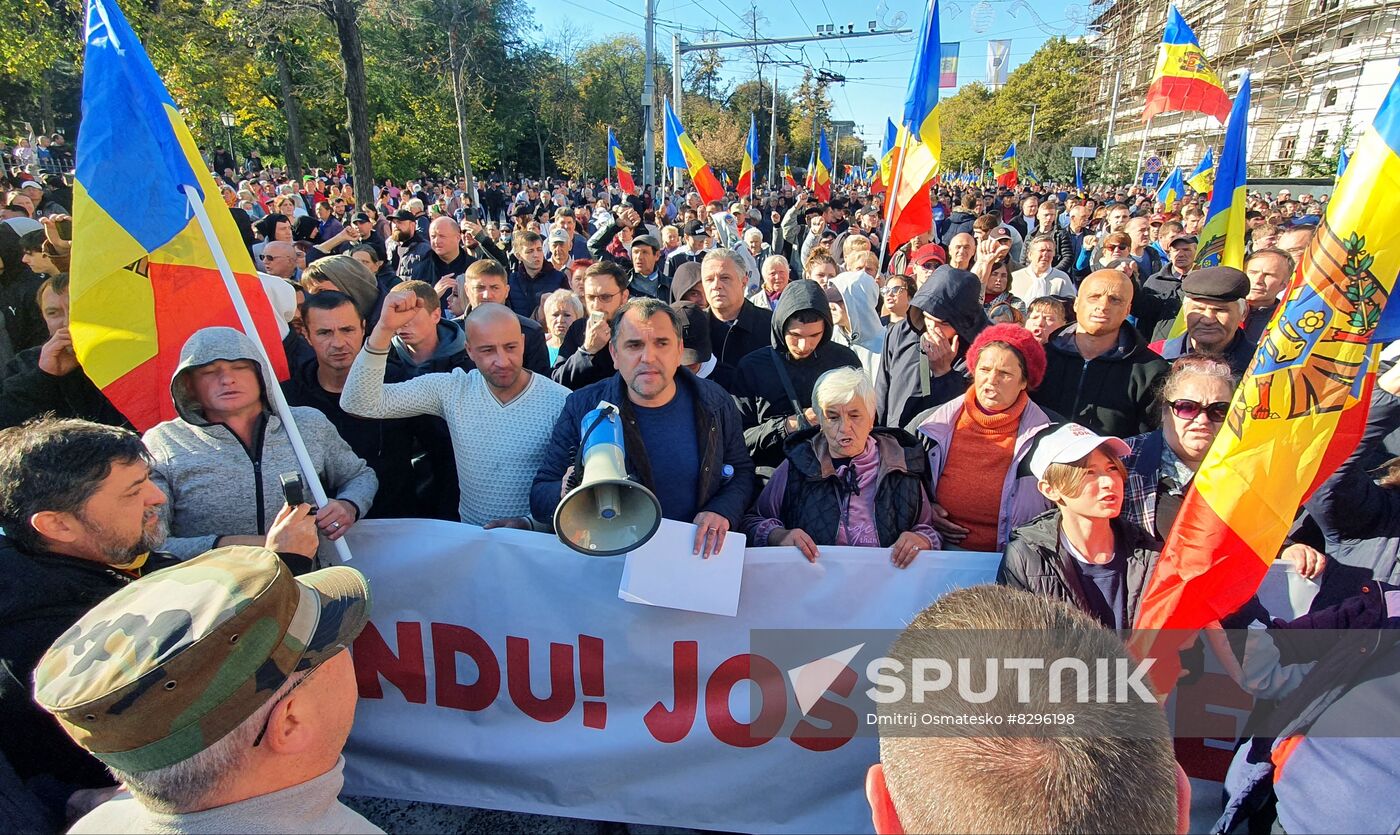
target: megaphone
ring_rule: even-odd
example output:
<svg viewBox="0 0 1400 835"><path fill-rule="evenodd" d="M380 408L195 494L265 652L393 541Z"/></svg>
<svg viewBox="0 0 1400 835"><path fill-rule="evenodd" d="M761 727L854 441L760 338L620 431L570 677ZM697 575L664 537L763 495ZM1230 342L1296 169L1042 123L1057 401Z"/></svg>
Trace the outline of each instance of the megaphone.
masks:
<svg viewBox="0 0 1400 835"><path fill-rule="evenodd" d="M562 498L554 514L554 528L561 542L580 553L591 556L614 556L634 550L649 540L659 528L661 517L660 503L651 491L627 476L621 420L616 406L604 401L582 418L580 449L576 462L581 462L582 481Z"/></svg>

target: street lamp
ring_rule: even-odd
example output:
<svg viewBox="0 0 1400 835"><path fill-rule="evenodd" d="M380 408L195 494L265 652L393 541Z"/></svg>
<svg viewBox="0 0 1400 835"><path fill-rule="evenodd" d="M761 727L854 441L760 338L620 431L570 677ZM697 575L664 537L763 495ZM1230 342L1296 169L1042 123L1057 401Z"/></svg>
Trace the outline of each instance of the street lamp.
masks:
<svg viewBox="0 0 1400 835"><path fill-rule="evenodd" d="M228 150L232 158L233 152L231 134L231 130L236 121L235 115L229 112L224 112L220 114L220 120L226 130L226 137Z"/></svg>

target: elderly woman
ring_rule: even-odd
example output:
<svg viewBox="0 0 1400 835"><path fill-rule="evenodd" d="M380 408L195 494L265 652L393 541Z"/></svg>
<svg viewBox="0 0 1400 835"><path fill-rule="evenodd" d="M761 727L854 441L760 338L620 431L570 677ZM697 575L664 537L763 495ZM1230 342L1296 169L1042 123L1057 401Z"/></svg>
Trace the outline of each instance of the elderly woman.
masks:
<svg viewBox="0 0 1400 835"><path fill-rule="evenodd" d="M1127 439L1129 451L1122 460L1127 469L1127 488L1121 517L1161 544L1165 541L1193 479L1226 418L1237 381L1229 365L1217 358L1201 355L1190 355L1174 361L1159 394L1160 426L1156 430ZM1319 575L1326 564L1326 556L1306 544L1289 543L1280 556L1293 564L1300 575L1311 580Z"/></svg>
<svg viewBox="0 0 1400 835"><path fill-rule="evenodd" d="M944 542L972 551L1001 551L1013 530L1046 510L1050 504L1036 488L1035 479L1023 474L1023 465L1036 440L1052 423L1050 417L1028 397L1028 392L1038 387L1044 376L1047 361L1044 349L1031 333L1020 325L998 324L981 331L966 355L973 381L964 395L939 407L919 423L918 434L928 449L929 467L934 485L934 523Z"/></svg>
<svg viewBox="0 0 1400 835"><path fill-rule="evenodd" d="M584 316L584 309L577 295L567 289L558 289L547 295L542 299L539 310L539 320L544 327L551 368L555 364L565 335L573 321Z"/></svg>
<svg viewBox="0 0 1400 835"><path fill-rule="evenodd" d="M1026 313L1024 301L1013 295L1009 290L1011 269L1008 259L1002 258L990 264L986 270L983 287L983 305L989 319L995 324L1022 324L1025 320Z"/></svg>
<svg viewBox="0 0 1400 835"><path fill-rule="evenodd" d="M941 543L934 528L926 482L927 460L915 439L899 429L874 428L875 391L868 377L857 369L842 367L824 373L815 384L811 401L820 425L790 435L785 448L786 460L779 465L742 525L751 546L796 546L810 562L818 559L820 545L841 545L890 548L892 563L906 568L920 551L936 548Z"/></svg>

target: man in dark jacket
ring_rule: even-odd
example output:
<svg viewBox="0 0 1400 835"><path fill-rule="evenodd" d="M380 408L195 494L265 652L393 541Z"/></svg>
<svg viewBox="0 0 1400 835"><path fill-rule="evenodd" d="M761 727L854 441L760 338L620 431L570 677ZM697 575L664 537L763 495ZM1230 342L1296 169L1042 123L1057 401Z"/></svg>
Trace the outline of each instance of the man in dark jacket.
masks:
<svg viewBox="0 0 1400 835"><path fill-rule="evenodd" d="M544 241L540 235L527 230L515 233L512 237L511 247L518 263L508 280L510 290L508 306L520 316L533 317L542 297L558 289L569 289L568 278L552 265L545 256Z"/></svg>
<svg viewBox="0 0 1400 835"><path fill-rule="evenodd" d="M412 472L413 426L410 420L371 420L347 414L340 406L340 396L352 364L364 341L364 324L349 296L333 291L325 291L307 296L302 312L307 338L315 354L315 360L292 368L290 378L281 385L289 405L315 407L327 417L356 454L363 458L379 477L379 488L367 518L407 518L419 515L415 507Z"/></svg>
<svg viewBox="0 0 1400 835"><path fill-rule="evenodd" d="M78 364L68 329L69 299L67 273L60 273L44 281L39 294L41 312L50 335L47 342L20 352L6 364L0 378L0 427L15 426L46 413L59 417L79 418L116 426L129 426L127 420L95 385Z"/></svg>
<svg viewBox="0 0 1400 835"><path fill-rule="evenodd" d="M461 232L456 221L449 217L441 216L432 221L429 228L429 252L411 267L410 279L423 281L437 288L438 282L445 278L454 278L465 273L468 266L476 260L461 247Z"/></svg>
<svg viewBox="0 0 1400 835"><path fill-rule="evenodd" d="M557 360L549 375L554 381L574 391L612 377L615 371L612 352L608 349L612 336L610 324L616 313L629 299L630 295L622 268L616 263L600 262L588 267L583 277L584 305L588 315L572 322L562 341Z"/></svg>
<svg viewBox="0 0 1400 835"><path fill-rule="evenodd" d="M647 233L639 215L632 207L624 206L618 210L615 221L600 228L588 242L589 253L596 259L616 263L624 269L630 295L657 298L663 301L672 301L670 291L670 278L662 269L660 242ZM631 228L635 235L630 243L629 257L618 257L607 250L622 228Z"/></svg>
<svg viewBox="0 0 1400 835"><path fill-rule="evenodd" d="M34 273L23 260L24 253L21 237L12 225L25 221L32 226L34 222L22 219L0 222L0 317L6 329L10 345L15 352L41 344L47 339L46 329L38 309L37 294L44 277Z"/></svg>
<svg viewBox="0 0 1400 835"><path fill-rule="evenodd" d="M401 280L410 280L416 263L430 254L431 249L424 235L420 234L414 214L406 209L401 209L390 217L392 224L391 236L393 245L389 251L390 265Z"/></svg>
<svg viewBox="0 0 1400 835"><path fill-rule="evenodd" d="M739 415L730 396L719 386L680 368L683 350L683 326L676 312L656 299L629 300L613 318L611 346L619 373L570 394L554 430L546 457L531 488L531 512L542 523L551 520L565 490L576 485L583 472L577 461L582 419L603 400L616 405L621 415L628 473L657 495L664 518L697 524L696 553L717 552L727 531L736 530L753 494L753 464L745 448Z"/></svg>
<svg viewBox="0 0 1400 835"><path fill-rule="evenodd" d="M1142 282L1141 291L1135 295L1132 314L1136 319L1139 332L1150 339L1159 323L1174 321L1181 307L1181 283L1194 264L1197 250L1197 237L1181 233L1171 237L1166 243L1168 258L1159 271L1145 278Z"/></svg>
<svg viewBox="0 0 1400 835"><path fill-rule="evenodd" d="M964 194L959 203L958 208L953 211L949 217L942 241L945 248L949 246L954 236L961 233L971 233L973 224L978 216L976 209L976 197L970 192Z"/></svg>
<svg viewBox="0 0 1400 835"><path fill-rule="evenodd" d="M742 263L732 250L712 250L701 263L701 284L710 315L710 347L720 363L736 367L748 354L770 345L773 317L772 312L758 307L745 298L747 275Z"/></svg>
<svg viewBox="0 0 1400 835"><path fill-rule="evenodd" d="M65 803L74 790L110 786L113 781L101 764L76 745L53 719L38 708L31 696L32 673L40 657L64 631L96 604L142 576L176 563L175 557L156 551L166 537L159 509L167 499L150 478L149 457L138 436L129 430L77 420L47 418L0 432L0 546L0 658L0 751L27 785L50 809L58 830L63 825ZM316 529L305 506L267 535L268 548L289 553L316 551Z"/></svg>
<svg viewBox="0 0 1400 835"><path fill-rule="evenodd" d="M813 280L805 279L790 282L779 298L771 319L770 346L751 352L739 361L733 389L743 423L745 442L756 466L775 468L783 461L785 440L791 434L816 425L816 417L811 408L813 386L825 371L840 367L862 368L858 356L849 348L832 341L834 326L825 290Z"/></svg>
<svg viewBox="0 0 1400 835"><path fill-rule="evenodd" d="M1074 304L1076 322L1057 331L1046 346L1047 368L1044 380L1031 398L1042 407L1102 434L1130 437L1153 429L1156 387L1170 367L1126 320L1133 298L1132 280L1115 269L1104 269L1090 274L1081 285Z"/></svg>
<svg viewBox="0 0 1400 835"><path fill-rule="evenodd" d="M938 267L913 295L906 318L888 325L877 383L877 412L879 425L903 428L917 415L963 394L970 382L971 372L966 366L965 353L979 333L990 325L982 306L982 284L975 274L945 265Z"/></svg>
<svg viewBox="0 0 1400 835"><path fill-rule="evenodd" d="M458 282L458 287L466 307L463 316L452 321L462 326L465 334L465 321L478 306L488 303L506 305L510 295L509 277L507 271L499 262L492 259L486 259L472 263ZM516 314L524 340L523 353L524 368L547 377L550 371L549 354L543 326L534 319ZM465 372L476 366L468 357L462 367Z"/></svg>
<svg viewBox="0 0 1400 835"><path fill-rule="evenodd" d="M1192 271L1182 282L1183 306L1186 331L1175 338L1169 338L1174 319L1160 322L1154 335L1157 339L1150 347L1169 362L1187 354L1201 354L1219 357L1227 362L1236 375L1243 375L1254 355L1255 346L1241 326L1244 319L1250 283L1244 272L1230 267L1217 266Z"/></svg>

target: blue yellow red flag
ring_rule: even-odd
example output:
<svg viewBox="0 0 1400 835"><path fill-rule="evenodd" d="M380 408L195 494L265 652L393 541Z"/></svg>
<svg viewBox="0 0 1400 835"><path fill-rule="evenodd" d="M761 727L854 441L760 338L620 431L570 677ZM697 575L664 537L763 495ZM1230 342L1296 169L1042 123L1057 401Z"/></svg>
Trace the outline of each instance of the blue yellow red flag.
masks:
<svg viewBox="0 0 1400 835"><path fill-rule="evenodd" d="M1230 100L1220 79L1210 67L1194 33L1173 4L1168 11L1168 21L1158 52L1158 61L1148 89L1143 119L1147 121L1158 113L1174 111L1193 111L1213 115L1218 121L1225 122L1230 109Z"/></svg>
<svg viewBox="0 0 1400 835"><path fill-rule="evenodd" d="M1205 155L1201 161L1186 179L1185 183L1200 195L1207 195L1211 193L1214 185L1215 175L1215 167L1213 155L1213 149L1208 147Z"/></svg>
<svg viewBox="0 0 1400 835"><path fill-rule="evenodd" d="M908 128L914 140L928 144L938 153L941 146L937 111L941 72L941 47L937 0L928 0L922 25L915 46L914 62L907 91L902 124Z"/></svg>
<svg viewBox="0 0 1400 835"><path fill-rule="evenodd" d="M816 199L823 202L831 199L831 184L834 165L824 126L820 130L817 150L813 192Z"/></svg>
<svg viewBox="0 0 1400 835"><path fill-rule="evenodd" d="M1018 158L1015 145L1013 142L1004 155L993 167L996 174L996 181L998 185L1015 189L1018 184Z"/></svg>
<svg viewBox="0 0 1400 835"><path fill-rule="evenodd" d="M1205 221L1201 230L1197 264L1202 267L1220 265L1243 269L1245 249L1246 177L1248 118L1251 95L1251 77L1246 71L1230 112L1214 188Z"/></svg>
<svg viewBox="0 0 1400 835"><path fill-rule="evenodd" d="M783 182L789 187L793 189L797 189L797 184L790 170L788 155L784 154L784 158L782 172Z"/></svg>
<svg viewBox="0 0 1400 835"><path fill-rule="evenodd" d="M754 182L756 163L758 156L758 136L755 117L751 113L751 121L750 130L745 145L736 192L739 197L747 197L752 194Z"/></svg>
<svg viewBox="0 0 1400 835"><path fill-rule="evenodd" d="M1344 147L1339 149L1336 173L1336 179L1340 179L1347 169L1349 162L1349 155Z"/></svg>
<svg viewBox="0 0 1400 835"><path fill-rule="evenodd" d="M1159 692L1165 693L1176 680L1182 636L1140 631L1161 629L1196 630L1234 611L1254 595L1293 522L1296 509L1354 448L1363 427L1380 342L1395 338L1393 311L1387 304L1400 270L1400 82L1397 78L1357 148L1351 165L1340 181L1242 381L1236 389L1226 419L1195 476L1145 590L1136 624L1135 652L1157 659L1151 671ZM1228 138L1222 157L1218 195L1227 191L1231 169Z"/></svg>
<svg viewBox="0 0 1400 835"><path fill-rule="evenodd" d="M77 149L73 213L73 252L70 270L71 332L76 356L88 377L139 430L175 416L169 385L183 344L196 330L213 326L242 328L213 254L214 245L222 248L278 377L285 379L287 370L277 319L256 274L250 254L177 107L118 6L111 0L87 0L81 123ZM200 199L211 220L216 240L207 238L192 213L190 199ZM198 198L186 197L185 186L197 189Z"/></svg>
<svg viewBox="0 0 1400 835"><path fill-rule="evenodd" d="M1163 211L1171 211L1176 202L1183 196L1185 187L1182 173L1178 165L1163 181L1156 194L1156 200L1161 203Z"/></svg>
<svg viewBox="0 0 1400 835"><path fill-rule="evenodd" d="M666 165L672 166L673 155L672 143L675 147L675 156L680 164L672 167L684 167L688 172L695 188L704 203L708 203L724 199L724 189L694 143L689 137L668 101L665 106L667 131L666 138Z"/></svg>
<svg viewBox="0 0 1400 835"><path fill-rule="evenodd" d="M612 129L608 128L608 165L616 170L619 188L625 193L630 195L635 193L635 184L630 167L625 160Z"/></svg>
<svg viewBox="0 0 1400 835"><path fill-rule="evenodd" d="M687 165L684 152L679 141L679 136L683 131L668 99L664 102L663 139L663 162L665 167L676 169L686 169Z"/></svg>

